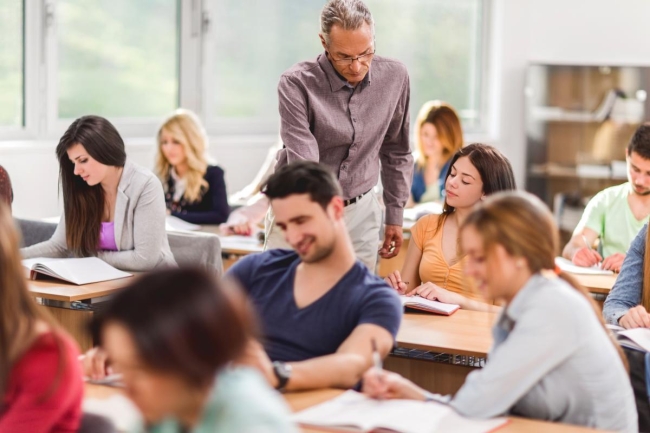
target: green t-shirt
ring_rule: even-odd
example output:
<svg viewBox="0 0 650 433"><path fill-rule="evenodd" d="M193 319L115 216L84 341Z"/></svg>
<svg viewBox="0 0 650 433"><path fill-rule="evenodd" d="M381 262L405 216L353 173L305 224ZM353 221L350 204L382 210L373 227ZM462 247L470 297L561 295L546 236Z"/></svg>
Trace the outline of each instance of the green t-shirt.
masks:
<svg viewBox="0 0 650 433"><path fill-rule="evenodd" d="M290 420L290 412L281 395L271 388L257 371L249 368L230 368L225 370L218 375L212 392L199 424L187 433L298 433L298 429ZM168 419L146 430L142 427L135 432L140 433L146 431L150 433L178 433L182 431L177 421L173 419Z"/></svg>
<svg viewBox="0 0 650 433"><path fill-rule="evenodd" d="M630 244L640 230L648 221L648 216L639 221L635 218L629 206L627 199L629 194L633 192L630 185L628 181L626 183L608 188L595 195L588 203L580 221L574 231L574 235L582 231L584 227L594 230L600 237L600 248L603 258L608 257L613 254L618 253L626 254Z"/></svg>

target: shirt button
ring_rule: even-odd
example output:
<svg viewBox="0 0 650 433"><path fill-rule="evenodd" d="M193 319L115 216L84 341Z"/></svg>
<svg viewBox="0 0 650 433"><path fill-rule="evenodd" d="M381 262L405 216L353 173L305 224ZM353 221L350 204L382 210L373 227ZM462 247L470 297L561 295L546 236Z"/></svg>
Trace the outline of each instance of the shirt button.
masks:
<svg viewBox="0 0 650 433"><path fill-rule="evenodd" d="M346 164L345 166L344 164L342 167L342 170L346 170L347 168Z"/></svg>
<svg viewBox="0 0 650 433"><path fill-rule="evenodd" d="M355 118L352 119L354 123L355 122L358 120Z"/></svg>

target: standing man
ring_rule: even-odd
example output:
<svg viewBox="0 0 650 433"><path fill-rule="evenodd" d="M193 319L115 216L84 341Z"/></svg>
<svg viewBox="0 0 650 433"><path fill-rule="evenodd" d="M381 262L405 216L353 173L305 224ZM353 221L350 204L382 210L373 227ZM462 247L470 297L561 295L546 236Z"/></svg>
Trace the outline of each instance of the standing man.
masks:
<svg viewBox="0 0 650 433"><path fill-rule="evenodd" d="M372 190L378 182L380 171L384 191L383 196L386 209L384 241L379 253L383 258L391 258L397 255L402 244L402 230L403 210L409 195L413 164L409 143L409 78L405 66L400 62L375 55L374 21L369 10L361 0L329 0L322 10L320 40L325 51L315 59L296 64L282 75L278 86L281 135L284 146L278 153L276 169L296 160L314 160L330 168L337 176L342 188L345 208L345 221L357 257L373 271L376 265L378 241L382 215L380 205ZM267 217L267 248L287 247L275 223L273 215L270 211Z"/></svg>

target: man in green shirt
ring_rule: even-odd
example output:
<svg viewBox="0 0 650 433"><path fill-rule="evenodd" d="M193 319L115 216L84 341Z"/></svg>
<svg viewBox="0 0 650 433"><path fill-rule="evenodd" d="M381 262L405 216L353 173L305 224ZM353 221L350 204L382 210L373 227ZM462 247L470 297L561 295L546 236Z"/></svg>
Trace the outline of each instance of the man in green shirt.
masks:
<svg viewBox="0 0 650 433"><path fill-rule="evenodd" d="M590 200L576 228L570 241L563 250L563 256L579 266L588 267L602 262L602 268L619 272L630 243L643 226L647 223L650 212L650 123L645 123L638 128L627 147L626 155L628 182L601 191ZM600 253L590 247L600 238Z"/></svg>

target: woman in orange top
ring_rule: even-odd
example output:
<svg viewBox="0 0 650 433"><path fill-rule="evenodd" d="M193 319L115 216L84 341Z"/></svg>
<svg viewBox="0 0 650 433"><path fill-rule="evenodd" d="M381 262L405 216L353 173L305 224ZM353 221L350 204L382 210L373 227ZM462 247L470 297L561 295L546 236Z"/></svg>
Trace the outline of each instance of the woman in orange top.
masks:
<svg viewBox="0 0 650 433"><path fill-rule="evenodd" d="M512 168L509 161L497 150L491 146L480 144L471 144L455 153L450 162L450 168L445 181L446 196L442 215L430 215L420 218L411 231L411 240L409 244L402 272L395 271L384 280L401 294L416 295L441 302L459 304L463 309L489 311L492 307L482 301L480 296L472 290L463 274L463 262L458 245L459 227L475 205L486 196L499 191L516 189Z"/></svg>

